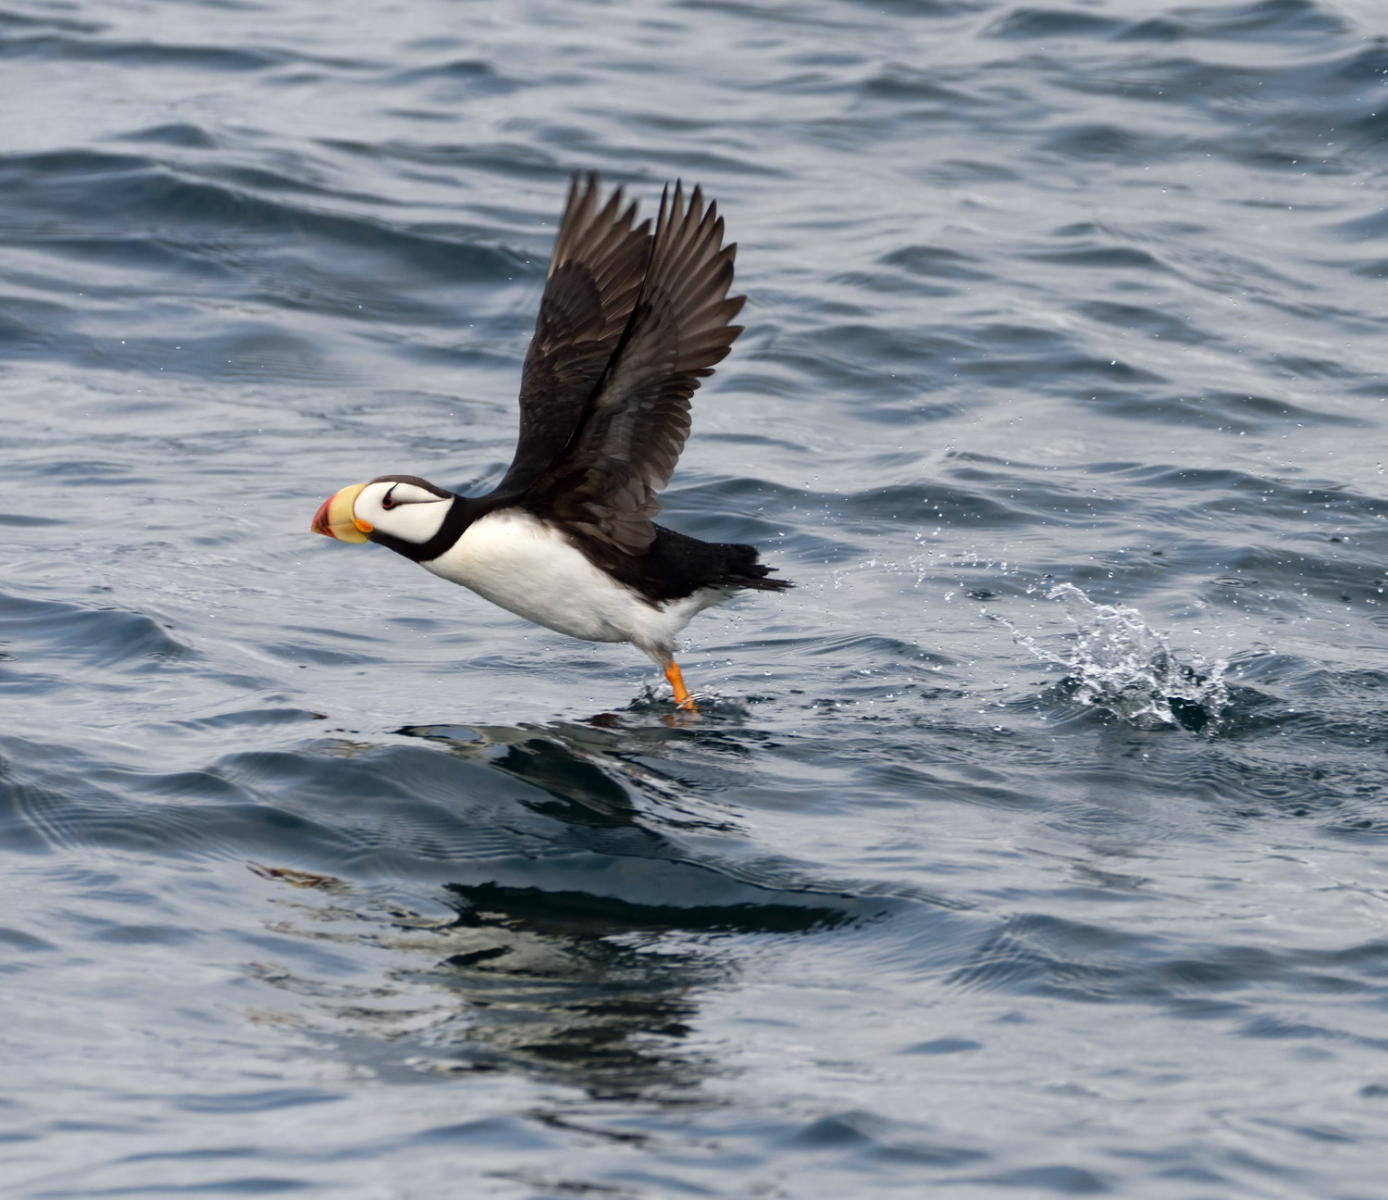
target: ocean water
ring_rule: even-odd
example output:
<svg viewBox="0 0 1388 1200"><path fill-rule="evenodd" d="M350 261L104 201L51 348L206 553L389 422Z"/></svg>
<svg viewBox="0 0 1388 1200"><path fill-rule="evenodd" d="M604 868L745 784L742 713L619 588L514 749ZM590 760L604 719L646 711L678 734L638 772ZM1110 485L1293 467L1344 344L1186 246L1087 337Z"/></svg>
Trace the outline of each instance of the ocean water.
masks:
<svg viewBox="0 0 1388 1200"><path fill-rule="evenodd" d="M15 1200L182 1196L751 1198L1120 1196L1188 1200L1381 1197L1388 1121L1388 203L1388 15L1373 0L1059 0L831 0L325 4L320 0L19 0L0 9L0 925L0 1181ZM747 331L706 389L662 519L699 537L756 542L797 590L742 599L691 624L682 664L705 709L683 721L640 654L539 631L376 547L348 548L307 533L316 505L342 484L404 470L465 490L496 481L512 453L518 374L569 172L593 168L650 204L677 175L716 195L736 241Z"/></svg>

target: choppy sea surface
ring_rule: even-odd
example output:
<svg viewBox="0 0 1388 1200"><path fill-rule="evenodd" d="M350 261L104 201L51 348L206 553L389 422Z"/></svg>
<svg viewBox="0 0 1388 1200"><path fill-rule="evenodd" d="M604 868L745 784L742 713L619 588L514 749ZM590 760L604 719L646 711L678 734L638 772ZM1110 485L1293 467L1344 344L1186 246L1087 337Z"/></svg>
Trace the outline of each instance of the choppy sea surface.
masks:
<svg viewBox="0 0 1388 1200"><path fill-rule="evenodd" d="M1380 1197L1388 1132L1388 199L1388 16L1377 1L635 0L629 3L19 0L0 12L0 1062L0 1173L7 1198L323 1196L343 1200L737 1197ZM683 663L704 714L677 720L652 666L628 647L590 646L529 626L376 547L348 548L308 534L313 509L338 486L394 470L473 490L496 480L512 452L516 382L569 172L592 167L649 203L677 175L715 194L737 241L747 332L705 390L663 520L707 539L753 541L798 589L745 598L692 624Z"/></svg>

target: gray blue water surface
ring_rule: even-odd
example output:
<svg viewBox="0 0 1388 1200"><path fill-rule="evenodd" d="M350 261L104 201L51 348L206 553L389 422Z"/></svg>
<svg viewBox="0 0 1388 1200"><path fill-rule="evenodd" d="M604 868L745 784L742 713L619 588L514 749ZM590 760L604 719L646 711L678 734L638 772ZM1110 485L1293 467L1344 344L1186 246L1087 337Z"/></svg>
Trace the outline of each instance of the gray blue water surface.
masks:
<svg viewBox="0 0 1388 1200"><path fill-rule="evenodd" d="M635 0L631 1L21 0L0 5L0 1171L6 1198L323 1196L333 1200L989 1197L1382 1198L1388 1125L1388 11L1377 1ZM650 203L675 175L715 194L737 241L747 332L705 390L663 520L695 536L756 542L798 590L743 599L692 624L683 665L705 714L679 722L651 665L629 647L589 646L532 627L374 547L348 549L307 533L317 504L340 485L398 470L467 490L495 482L512 452L516 382L569 172L593 167Z"/></svg>

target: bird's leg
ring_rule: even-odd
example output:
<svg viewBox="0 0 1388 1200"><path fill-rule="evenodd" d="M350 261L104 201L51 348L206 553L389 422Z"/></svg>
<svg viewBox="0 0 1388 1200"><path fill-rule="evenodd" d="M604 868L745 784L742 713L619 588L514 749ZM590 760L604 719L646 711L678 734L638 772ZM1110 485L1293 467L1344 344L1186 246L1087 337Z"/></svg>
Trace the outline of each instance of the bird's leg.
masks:
<svg viewBox="0 0 1388 1200"><path fill-rule="evenodd" d="M671 660L664 670L665 677L672 687L675 700L679 708L692 712L698 712L697 706L692 695L686 688L680 667L677 663Z"/></svg>

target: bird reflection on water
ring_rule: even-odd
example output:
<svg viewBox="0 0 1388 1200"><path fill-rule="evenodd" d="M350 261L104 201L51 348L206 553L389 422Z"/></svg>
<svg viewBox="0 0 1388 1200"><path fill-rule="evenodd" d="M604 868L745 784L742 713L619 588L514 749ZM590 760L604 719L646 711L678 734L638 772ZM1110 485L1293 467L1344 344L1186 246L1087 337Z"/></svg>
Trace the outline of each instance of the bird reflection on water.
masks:
<svg viewBox="0 0 1388 1200"><path fill-rule="evenodd" d="M680 805L684 786L667 770L640 759L659 755L665 743L689 739L680 722L692 719L664 713L658 726L623 726L617 717L606 713L588 723L561 721L532 726L488 726L420 725L403 727L398 734L425 739L457 756L485 762L492 769L535 786L548 798L529 797L526 802L535 810L575 824L623 825L637 819L640 809L633 796L633 787L659 801L661 822L679 827L733 828L724 819L701 815Z"/></svg>
<svg viewBox="0 0 1388 1200"><path fill-rule="evenodd" d="M455 873L433 895L434 914L396 900L384 904L345 880L262 867L261 873L288 883L316 886L326 902L315 907L299 892L291 903L297 918L277 932L405 952L359 1003L344 1007L336 990L330 1029L319 1029L348 1059L378 1075L519 1073L579 1088L593 1099L642 1099L688 1104L713 1064L684 1043L697 1018L701 992L725 984L738 974L738 960L719 943L743 934L792 935L842 924L856 916L844 898L740 879L719 865L696 861L678 839L684 832L737 833L735 824L708 812L660 755L691 736L686 730L619 719L612 726L567 722L525 727L420 725L400 730L504 785L494 796L507 810L491 812L495 824L524 824L524 814L563 826L548 858L579 860L576 878L513 841L503 854L480 858L460 853ZM477 821L475 776L459 775L459 819ZM356 759L383 749L354 739L335 743L334 753ZM280 979L280 986L323 1001L323 981Z"/></svg>

